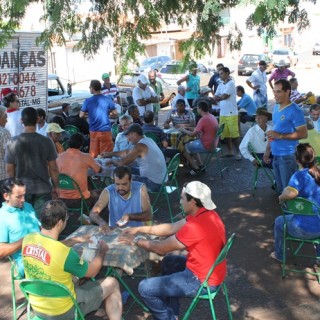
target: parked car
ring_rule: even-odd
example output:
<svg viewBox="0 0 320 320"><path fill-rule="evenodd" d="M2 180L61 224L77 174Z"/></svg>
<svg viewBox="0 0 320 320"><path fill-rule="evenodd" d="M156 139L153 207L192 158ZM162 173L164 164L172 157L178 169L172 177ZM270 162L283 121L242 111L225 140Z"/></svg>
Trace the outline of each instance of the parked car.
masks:
<svg viewBox="0 0 320 320"><path fill-rule="evenodd" d="M320 54L320 43L315 43L313 47L313 55L317 55Z"/></svg>
<svg viewBox="0 0 320 320"><path fill-rule="evenodd" d="M158 70L166 63L172 60L171 59L169 56L163 55L161 56L155 56L144 59L141 64L141 65L134 71L143 73L148 72L152 70Z"/></svg>
<svg viewBox="0 0 320 320"><path fill-rule="evenodd" d="M132 92L133 88L137 86L137 80L140 74L140 73L136 72L135 73L122 75L118 80L117 85L119 89L120 96L121 102L122 105L125 106L132 95ZM165 81L161 78L157 76L157 79L162 85L163 90L164 98L160 103L161 107L166 107L175 96L177 92L177 84L170 84Z"/></svg>
<svg viewBox="0 0 320 320"><path fill-rule="evenodd" d="M294 66L298 63L298 55L294 51L284 48L286 49L278 49L274 50L270 56L274 64L276 67L280 60L284 60L286 64L287 67Z"/></svg>
<svg viewBox="0 0 320 320"><path fill-rule="evenodd" d="M259 61L263 60L267 63L267 67L266 71L267 73L271 73L271 72L274 67L274 66L271 59L270 58L267 54L244 54L239 61L238 66L238 75L251 75L258 67L258 65Z"/></svg>
<svg viewBox="0 0 320 320"><path fill-rule="evenodd" d="M190 72L187 70L183 70L183 65L181 61L173 60L172 61L164 65L160 70L158 74L158 76L164 80L166 82L172 85L176 85L177 81L182 78ZM212 75L210 71L206 66L201 63L197 63L198 70L199 68L198 74L200 77L200 85L203 86L207 86Z"/></svg>

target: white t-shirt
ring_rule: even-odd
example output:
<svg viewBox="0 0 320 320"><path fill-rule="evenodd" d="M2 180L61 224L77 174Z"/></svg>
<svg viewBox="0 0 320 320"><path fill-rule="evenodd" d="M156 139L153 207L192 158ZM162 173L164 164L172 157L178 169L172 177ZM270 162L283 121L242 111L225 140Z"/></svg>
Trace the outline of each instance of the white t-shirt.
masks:
<svg viewBox="0 0 320 320"><path fill-rule="evenodd" d="M11 136L12 137L16 136L20 134L24 131L24 127L22 123L21 122L21 111L19 110L18 110L11 112L7 112L7 122L5 128L10 132Z"/></svg>
<svg viewBox="0 0 320 320"><path fill-rule="evenodd" d="M265 95L267 94L267 84L266 86L267 79L266 72L264 71L262 72L259 68L257 69L256 69L248 79L249 82L252 83L253 86L259 86L259 89L262 94Z"/></svg>
<svg viewBox="0 0 320 320"><path fill-rule="evenodd" d="M157 97L157 95L152 88L148 85L145 90L142 89L138 86L133 89L132 95L134 102L138 107L140 116L143 116L146 110L147 111L148 110L153 111L153 103L150 103L145 106L140 106L137 102L137 100L142 99L148 99L152 97Z"/></svg>
<svg viewBox="0 0 320 320"><path fill-rule="evenodd" d="M220 83L215 94L215 95L220 96L224 94L230 95L229 96L229 98L222 100L219 102L220 112L220 116L233 116L238 115L238 111L236 97L236 87L234 81L230 79L228 82L224 83Z"/></svg>

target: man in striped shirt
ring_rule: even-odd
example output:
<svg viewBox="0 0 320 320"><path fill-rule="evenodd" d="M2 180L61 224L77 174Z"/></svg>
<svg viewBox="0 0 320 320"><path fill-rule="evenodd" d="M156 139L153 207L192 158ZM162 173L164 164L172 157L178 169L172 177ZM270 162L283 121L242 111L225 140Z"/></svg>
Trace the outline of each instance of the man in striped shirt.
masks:
<svg viewBox="0 0 320 320"><path fill-rule="evenodd" d="M272 79L275 83L276 82L281 79L286 79L287 81L289 76L294 77L295 77L295 73L286 67L286 64L284 60L280 60L278 64L278 68L274 69L268 81L271 88L273 89Z"/></svg>

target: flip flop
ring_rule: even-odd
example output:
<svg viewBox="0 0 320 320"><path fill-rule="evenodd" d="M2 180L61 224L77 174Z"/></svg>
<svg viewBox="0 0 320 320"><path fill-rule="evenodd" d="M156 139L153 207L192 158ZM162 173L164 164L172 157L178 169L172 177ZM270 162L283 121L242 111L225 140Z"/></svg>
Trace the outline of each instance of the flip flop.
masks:
<svg viewBox="0 0 320 320"><path fill-rule="evenodd" d="M275 260L280 263L283 263L283 261L277 258L275 252L273 252L270 254L270 258L274 259Z"/></svg>

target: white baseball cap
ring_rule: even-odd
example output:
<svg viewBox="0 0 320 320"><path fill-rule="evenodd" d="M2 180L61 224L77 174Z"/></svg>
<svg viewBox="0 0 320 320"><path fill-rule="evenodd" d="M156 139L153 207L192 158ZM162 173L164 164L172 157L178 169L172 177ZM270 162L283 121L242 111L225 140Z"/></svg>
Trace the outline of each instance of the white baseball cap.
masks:
<svg viewBox="0 0 320 320"><path fill-rule="evenodd" d="M149 84L149 80L145 74L140 74L137 80L138 83L139 81L143 84Z"/></svg>
<svg viewBox="0 0 320 320"><path fill-rule="evenodd" d="M191 181L193 182L189 182L183 189L183 193L184 192L190 195L195 198L199 199L204 207L208 210L212 210L216 208L216 206L212 200L211 197L211 191L209 187L205 184L199 181Z"/></svg>

